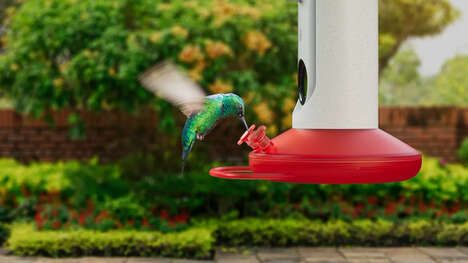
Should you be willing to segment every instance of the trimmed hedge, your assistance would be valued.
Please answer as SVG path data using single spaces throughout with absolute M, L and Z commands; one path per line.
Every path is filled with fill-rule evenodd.
M 0 245 L 2 245 L 8 238 L 10 234 L 10 229 L 4 224 L 0 224 Z
M 118 231 L 100 232 L 88 230 L 52 231 L 38 231 L 34 229 L 32 225 L 21 224 L 17 224 L 12 227 L 11 237 L 7 243 L 7 249 L 16 255 L 29 256 L 34 256 L 38 255 L 55 257 L 76 256 L 156 256 L 203 259 L 211 258 L 213 254 L 214 241 L 211 229 L 194 228 L 186 231 L 175 233 L 163 234 L 159 232 L 130 231 Z
M 246 219 L 220 224 L 214 234 L 219 245 L 228 246 L 291 246 L 295 245 L 308 246 L 337 246 L 341 245 L 380 246 L 423 245 L 468 245 L 468 222 L 461 224 L 454 224 L 423 220 L 402 222 L 394 222 L 383 220 L 372 221 L 368 220 L 359 220 L 348 222 L 339 220 L 326 222 L 290 219 L 284 220 Z
M 384 220 L 359 220 L 348 222 L 338 220 L 326 222 L 297 219 L 278 220 L 266 219 L 248 219 L 234 221 L 204 224 L 182 232 L 165 234 L 158 232 L 130 231 L 117 231 L 101 232 L 86 230 L 52 231 L 36 231 L 31 224 L 17 224 L 12 226 L 12 234 L 7 243 L 7 249 L 16 255 L 29 256 L 35 256 L 39 255 L 56 257 L 75 256 L 157 256 L 204 259 L 212 257 L 215 246 L 239 247 L 244 246 L 333 246 L 348 245 L 371 246 L 434 245 L 468 245 L 468 222 L 461 224 L 453 224 L 424 220 L 401 222 L 397 223 Z

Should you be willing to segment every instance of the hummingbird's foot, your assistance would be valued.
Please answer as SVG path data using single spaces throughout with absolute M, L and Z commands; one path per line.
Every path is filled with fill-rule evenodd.
M 202 140 L 204 139 L 204 135 L 200 134 L 198 134 L 197 133 L 196 138 L 201 141 Z

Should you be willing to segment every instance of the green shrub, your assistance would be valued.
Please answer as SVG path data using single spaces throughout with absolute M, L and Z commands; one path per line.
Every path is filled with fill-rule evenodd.
M 463 163 L 468 166 L 468 138 L 465 138 L 462 143 L 458 151 L 458 156 Z
M 390 246 L 413 245 L 468 245 L 468 222 L 461 224 L 454 224 L 423 220 L 395 222 L 380 220 L 375 221 L 367 220 L 357 220 L 348 223 L 344 221 L 336 220 L 326 222 L 305 220 L 246 219 L 219 224 L 214 234 L 219 245 L 226 246 L 295 246 L 299 245 L 318 246 L 354 245 L 365 246 Z
M 0 246 L 8 239 L 10 235 L 10 231 L 9 227 L 4 224 L 0 224 Z
M 462 220 L 464 211 L 468 208 L 468 169 L 462 165 L 454 164 L 443 165 L 437 159 L 424 157 L 422 170 L 416 177 L 404 182 L 384 184 L 358 185 L 300 185 L 266 182 L 221 180 L 207 176 L 208 170 L 190 172 L 185 177 L 180 177 L 175 174 L 157 174 L 144 178 L 140 181 L 133 184 L 132 188 L 137 189 L 144 200 L 175 211 L 185 208 L 194 216 L 201 215 L 222 216 L 233 211 L 240 217 L 256 216 L 281 217 L 286 217 L 297 214 L 313 219 L 343 219 L 350 220 L 354 218 L 383 218 L 394 219 L 410 217 L 438 218 Z
M 248 103 L 256 104 L 263 101 L 262 107 L 247 112 L 251 119 L 257 116 L 279 129 L 294 103 L 297 39 L 296 33 L 297 19 L 295 4 L 287 1 L 231 1 L 213 0 L 193 1 L 177 0 L 168 2 L 161 0 L 111 1 L 41 0 L 37 1 L 25 1 L 7 20 L 7 31 L 4 37 L 6 52 L 0 56 L 0 86 L 14 101 L 17 109 L 39 116 L 45 110 L 63 108 L 99 110 L 113 108 L 131 111 L 150 104 L 154 96 L 141 87 L 136 80 L 139 74 L 153 64 L 169 58 L 188 70 L 191 77 L 197 81 L 210 93 L 228 92 L 233 91 L 245 97 Z M 173 127 L 174 119 L 168 104 L 158 101 L 161 126 Z M 271 111 L 276 111 L 276 119 L 268 118 Z M 282 110 L 284 103 L 288 104 L 286 112 Z
M 39 255 L 56 257 L 73 256 L 153 256 L 180 257 L 204 259 L 212 257 L 215 246 L 239 247 L 250 246 L 262 247 L 267 246 L 346 246 L 350 245 L 363 246 L 392 246 L 415 245 L 422 246 L 431 245 L 468 245 L 468 222 L 461 224 L 455 224 L 424 220 L 394 222 L 383 220 L 357 220 L 350 222 L 335 220 L 326 222 L 301 219 L 290 219 L 282 220 L 254 218 L 249 219 L 201 224 L 182 232 L 165 234 L 158 232 L 123 230 L 103 232 L 77 229 L 73 230 L 45 231 L 36 231 L 32 225 L 22 224 L 14 224 L 6 248 L 15 255 L 30 256 L 35 256 Z
M 442 165 L 437 159 L 424 157 L 422 170 L 416 177 L 408 181 L 399 183 L 366 185 L 299 185 L 253 181 L 236 181 L 216 179 L 208 175 L 207 169 L 189 172 L 183 177 L 169 173 L 152 173 L 135 180 L 133 175 L 127 178 L 124 170 L 115 165 L 100 165 L 92 161 L 87 163 L 69 162 L 52 164 L 44 163 L 25 165 L 9 160 L 0 160 L 0 182 L 2 186 L 0 193 L 0 219 L 8 222 L 15 218 L 35 218 L 38 228 L 43 229 L 70 228 L 79 225 L 90 229 L 105 230 L 118 228 L 155 229 L 165 232 L 182 229 L 194 217 L 218 217 L 231 219 L 255 216 L 275 218 L 295 217 L 324 220 L 339 219 L 347 221 L 358 218 L 363 218 L 397 220 L 407 218 L 424 218 L 450 222 L 466 223 L 468 204 L 468 170 L 466 166 L 455 164 Z
M 0 182 L 2 186 L 2 190 L 0 193 L 0 199 L 3 200 L 15 199 L 11 201 L 21 205 L 31 197 L 39 198 L 42 194 L 42 199 L 52 198 L 65 200 L 75 203 L 72 205 L 85 206 L 88 199 L 93 199 L 93 201 L 100 201 L 110 197 L 114 198 L 127 192 L 128 190 L 125 182 L 120 179 L 120 172 L 117 167 L 110 165 L 99 165 L 95 159 L 85 163 L 76 161 L 52 163 L 34 163 L 27 165 L 21 164 L 13 160 L 7 159 L 0 159 Z
M 35 231 L 32 225 L 17 224 L 12 227 L 11 237 L 7 243 L 7 249 L 16 255 L 31 256 L 39 255 L 56 257 L 73 256 L 86 256 L 90 255 L 99 256 L 156 256 L 203 259 L 212 257 L 214 240 L 209 229 L 191 229 L 183 232 L 175 233 L 163 234 L 159 232 L 125 231 L 119 231 L 99 232 L 87 230 L 51 231 Z

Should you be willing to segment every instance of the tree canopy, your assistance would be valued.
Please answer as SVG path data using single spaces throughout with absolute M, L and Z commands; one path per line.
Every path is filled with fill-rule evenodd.
M 383 71 L 380 86 L 380 100 L 383 104 L 390 105 L 455 105 L 464 107 L 468 106 L 468 56 L 464 55 L 459 55 L 448 60 L 443 66 L 440 72 L 434 76 L 425 77 L 420 75 L 418 71 L 420 61 L 416 53 L 409 47 L 403 47 L 390 61 L 387 68 Z
M 7 30 L 2 39 L 6 49 L 0 56 L 0 88 L 14 103 L 18 110 L 40 116 L 44 111 L 64 108 L 97 110 L 116 109 L 131 111 L 154 101 L 154 96 L 142 88 L 137 81 L 138 75 L 148 67 L 161 60 L 170 59 L 188 71 L 191 77 L 200 83 L 208 93 L 237 92 L 248 102 L 256 106 L 247 114 L 268 125 L 271 131 L 289 127 L 291 122 L 290 115 L 296 100 L 295 77 L 297 64 L 297 6 L 293 1 L 203 0 L 175 0 L 170 2 L 159 0 L 86 1 L 72 0 L 26 0 L 15 9 L 10 9 L 6 21 Z M 384 69 L 401 44 L 409 37 L 437 34 L 457 17 L 458 13 L 447 0 L 380 0 L 380 69 Z M 157 109 L 170 113 L 170 108 L 166 103 L 159 101 Z M 171 122 L 172 113 L 161 119 L 162 123 Z
M 435 80 L 435 85 L 437 100 L 440 104 L 464 106 L 468 106 L 468 56 L 465 55 L 463 56 L 460 55 L 453 58 L 446 62 L 442 68 L 441 72 L 437 76 Z
M 379 39 L 379 57 L 380 55 L 379 68 L 381 72 L 387 66 L 391 58 L 395 55 L 402 44 L 410 37 L 419 37 L 435 35 L 441 32 L 450 24 L 458 18 L 459 14 L 458 10 L 453 7 L 449 0 L 380 0 L 379 5 L 379 28 L 380 32 Z

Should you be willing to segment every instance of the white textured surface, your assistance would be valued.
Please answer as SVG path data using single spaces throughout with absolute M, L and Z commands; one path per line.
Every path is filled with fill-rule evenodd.
M 293 127 L 309 129 L 351 129 L 378 128 L 378 0 L 372 0 L 304 0 L 299 6 L 299 59 L 303 59 L 306 63 L 308 78 L 308 92 L 305 105 L 297 104 L 293 114 Z M 316 81 L 314 82 L 312 77 L 314 70 L 311 65 L 316 60 Z M 314 27 L 316 31 L 316 38 L 309 36 L 314 33 Z M 316 1 L 316 13 L 312 5 Z M 316 20 L 316 27 L 312 24 Z

